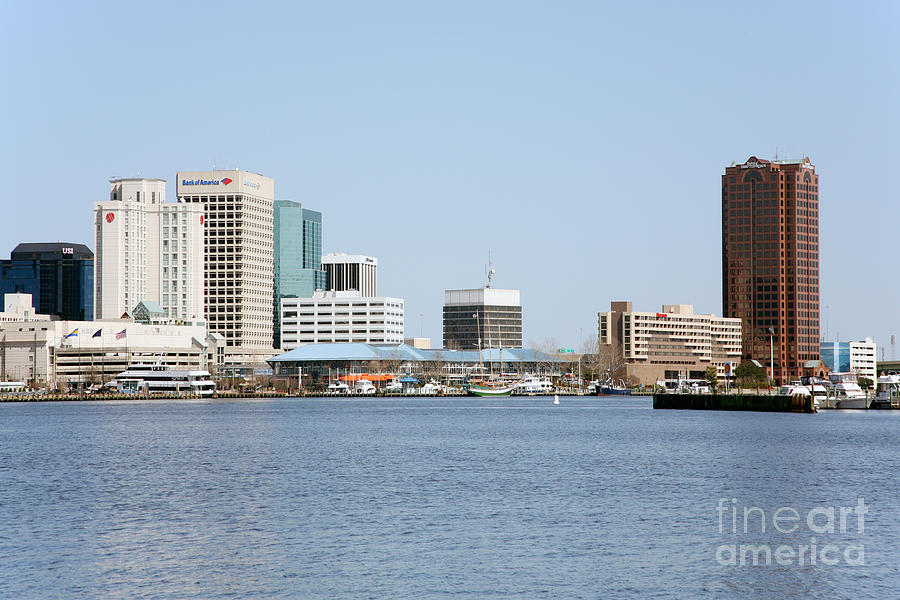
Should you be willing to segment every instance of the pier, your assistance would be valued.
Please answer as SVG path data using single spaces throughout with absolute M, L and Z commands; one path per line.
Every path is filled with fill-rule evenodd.
M 813 413 L 817 412 L 811 396 L 807 395 L 760 394 L 700 394 L 678 393 L 659 393 L 653 395 L 653 409 L 742 411 Z

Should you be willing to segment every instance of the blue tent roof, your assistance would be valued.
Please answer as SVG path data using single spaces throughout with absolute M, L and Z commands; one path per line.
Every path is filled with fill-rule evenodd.
M 269 363 L 388 360 L 419 362 L 435 361 L 456 363 L 501 362 L 513 363 L 520 362 L 565 362 L 561 358 L 535 350 L 525 349 L 485 349 L 480 352 L 475 350 L 418 349 L 406 344 L 326 343 L 316 343 L 302 346 L 270 359 Z

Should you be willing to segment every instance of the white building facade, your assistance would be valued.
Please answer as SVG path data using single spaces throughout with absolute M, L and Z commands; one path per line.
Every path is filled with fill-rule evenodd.
M 377 271 L 378 263 L 377 258 L 361 255 L 351 255 L 340 253 L 329 253 L 322 257 L 322 267 L 326 274 L 326 287 L 328 291 L 358 291 L 363 297 L 377 297 Z
M 95 203 L 95 299 L 94 314 L 96 319 L 118 318 L 142 301 L 158 302 L 171 319 L 180 322 L 202 323 L 204 319 L 203 290 L 203 219 L 201 206 L 165 203 L 166 181 L 158 179 L 126 178 L 110 180 L 110 195 L 107 201 Z
M 51 320 L 45 315 L 35 315 L 29 294 L 17 294 L 15 310 L 3 313 L 0 322 L 0 379 L 28 382 L 38 387 L 64 388 L 74 386 L 83 387 L 108 381 L 133 363 L 160 363 L 173 368 L 215 369 L 226 360 L 224 340 L 220 343 L 200 325 L 143 325 L 123 318 L 98 321 L 69 321 Z
M 348 343 L 352 342 L 397 344 L 403 343 L 404 327 L 404 303 L 402 299 L 386 297 L 366 297 L 355 291 L 316 291 L 312 298 L 298 298 L 286 297 L 281 299 L 281 329 L 282 349 L 287 351 L 309 343 Z
M 179 203 L 201 207 L 204 218 L 204 311 L 209 331 L 225 336 L 228 346 L 252 349 L 271 349 L 273 344 L 273 322 L 272 305 L 274 278 L 273 233 L 274 180 L 262 175 L 240 170 L 218 170 L 213 171 L 177 173 L 177 197 Z

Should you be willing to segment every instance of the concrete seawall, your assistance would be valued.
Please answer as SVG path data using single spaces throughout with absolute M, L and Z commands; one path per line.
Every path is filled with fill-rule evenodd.
M 653 409 L 746 411 L 812 413 L 817 412 L 811 396 L 799 395 L 713 394 L 692 394 L 665 393 L 653 395 Z

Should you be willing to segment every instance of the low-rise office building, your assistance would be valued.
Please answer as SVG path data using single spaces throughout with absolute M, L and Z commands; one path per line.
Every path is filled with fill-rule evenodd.
M 367 297 L 356 291 L 316 291 L 311 298 L 299 298 L 285 297 L 281 299 L 281 337 L 283 350 L 290 350 L 306 344 L 353 342 L 379 344 L 402 344 L 404 331 L 404 303 L 402 299 L 386 297 Z
M 835 342 L 821 341 L 820 346 L 821 359 L 831 372 L 837 372 L 854 373 L 858 376 L 867 378 L 873 381 L 877 380 L 877 371 L 876 358 L 877 346 L 872 338 L 867 338 L 862 341 Z
M 634 312 L 631 302 L 612 302 L 610 311 L 598 313 L 599 348 L 617 353 L 624 359 L 627 377 L 644 384 L 652 384 L 659 380 L 674 380 L 681 376 L 689 378 L 705 378 L 708 366 L 715 366 L 719 377 L 725 377 L 727 364 L 734 367 L 741 361 L 741 319 L 719 317 L 709 314 L 694 314 L 692 305 L 663 305 L 660 312 Z
M 152 362 L 175 368 L 216 370 L 224 365 L 244 362 L 245 357 L 229 358 L 223 337 L 207 334 L 205 327 L 197 325 L 141 324 L 129 319 L 113 319 L 98 321 L 52 320 L 46 315 L 35 314 L 29 294 L 7 294 L 4 300 L 15 309 L 0 314 L 0 380 L 24 381 L 36 387 L 62 388 L 90 386 L 108 381 L 132 364 Z M 272 356 L 268 355 L 255 357 L 258 364 Z

